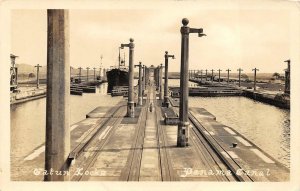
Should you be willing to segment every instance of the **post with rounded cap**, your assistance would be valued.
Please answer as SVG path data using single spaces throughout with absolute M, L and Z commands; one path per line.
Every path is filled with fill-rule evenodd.
M 256 74 L 258 70 L 259 72 L 259 69 L 255 68 L 251 70 L 254 71 L 254 91 L 256 91 Z
M 130 43 L 126 44 L 121 44 L 121 47 L 128 47 L 129 49 L 129 82 L 128 97 L 127 112 L 127 116 L 133 118 L 134 116 L 134 91 L 133 87 L 134 75 L 133 67 L 134 68 L 133 64 L 134 52 L 134 39 L 130 38 Z
M 168 91 L 168 59 L 170 58 L 175 59 L 175 56 L 173 55 L 169 55 L 167 50 L 166 52 L 165 50 L 165 56 L 164 54 L 165 60 L 165 77 L 164 92 L 164 101 L 163 106 L 168 107 L 169 107 L 169 106 L 170 102 L 169 104 Z
M 70 153 L 70 104 L 69 100 L 70 96 L 70 87 L 69 42 L 69 15 L 68 10 L 56 9 L 47 10 L 47 87 L 46 110 L 46 130 L 45 153 L 45 171 L 44 180 L 47 181 L 60 181 L 69 180 L 69 175 L 60 175 L 56 173 L 48 173 L 51 172 L 67 172 L 69 169 L 70 161 L 68 157 Z
M 241 85 L 241 71 L 243 71 L 240 67 L 237 71 L 239 72 L 239 88 Z
M 179 118 L 178 128 L 177 141 L 177 146 L 179 147 L 183 147 L 188 146 L 189 129 L 188 108 L 188 98 L 189 92 L 188 79 L 189 57 L 189 34 L 192 33 L 198 33 L 198 37 L 205 36 L 205 35 L 202 28 L 197 29 L 193 28 L 191 28 L 187 26 L 189 22 L 185 17 L 182 21 L 183 26 L 182 26 L 180 30 L 181 34 L 181 61 L 180 82 L 180 97 Z
M 135 65 L 135 67 L 139 67 L 139 73 L 138 88 L 138 105 L 140 106 L 144 105 L 141 103 L 143 103 L 142 90 L 142 82 L 143 84 L 142 79 L 142 64 L 143 63 L 139 62 L 139 65 Z

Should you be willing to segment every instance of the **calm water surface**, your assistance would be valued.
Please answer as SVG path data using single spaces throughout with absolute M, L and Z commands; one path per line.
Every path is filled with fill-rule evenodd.
M 232 127 L 264 150 L 276 159 L 288 167 L 290 166 L 290 117 L 289 110 L 282 109 L 269 105 L 254 101 L 250 99 L 242 97 L 221 97 L 215 98 L 189 97 L 189 105 L 192 107 L 203 107 L 216 116 L 217 120 L 226 125 Z M 44 98 L 20 104 L 11 107 L 11 148 L 12 166 L 17 160 L 26 156 L 35 148 L 42 144 L 45 140 L 45 125 L 46 99 Z M 86 114 L 98 106 L 110 106 L 115 104 L 123 98 L 121 97 L 112 97 L 106 94 L 107 84 L 102 84 L 97 90 L 97 94 L 83 94 L 83 96 L 71 96 L 70 108 L 71 114 L 70 119 L 72 124 L 84 119 Z M 170 80 L 170 86 L 179 85 L 179 80 Z

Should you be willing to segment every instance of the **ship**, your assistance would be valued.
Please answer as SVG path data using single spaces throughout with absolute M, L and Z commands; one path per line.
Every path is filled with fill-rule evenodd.
M 125 53 L 124 55 L 124 59 L 122 60 L 120 56 L 120 47 L 119 49 L 119 58 L 118 56 L 119 63 L 117 67 L 112 67 L 106 72 L 107 80 L 108 84 L 107 93 L 111 93 L 113 89 L 114 89 L 117 87 L 121 87 L 128 86 L 129 84 L 129 72 L 128 67 L 125 66 Z

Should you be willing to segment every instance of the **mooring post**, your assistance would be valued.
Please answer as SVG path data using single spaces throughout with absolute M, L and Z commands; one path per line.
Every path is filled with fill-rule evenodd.
M 229 85 L 229 72 L 232 70 L 228 69 L 226 70 L 228 74 L 227 77 L 227 82 Z
M 133 118 L 134 116 L 134 91 L 133 87 L 134 77 L 134 73 L 133 68 L 134 68 L 133 64 L 134 52 L 134 39 L 132 38 L 130 38 L 130 43 L 128 44 L 121 44 L 121 47 L 128 47 L 129 49 L 129 82 L 128 97 L 127 112 L 127 116 Z
M 36 88 L 39 89 L 39 68 L 42 67 L 42 65 L 41 67 L 38 63 L 35 67 L 37 68 L 37 77 Z
M 169 77 L 168 72 L 168 59 L 170 58 L 175 59 L 175 56 L 173 55 L 169 55 L 167 50 L 166 52 L 165 50 L 165 56 L 164 54 L 165 60 L 165 77 L 164 92 L 164 101 L 163 106 L 168 107 L 169 107 L 169 103 L 170 104 L 169 102 L 168 93 L 168 75 Z
M 91 68 L 87 67 L 86 70 L 87 68 L 87 83 L 89 80 L 89 69 Z
M 244 71 L 240 68 L 238 69 L 239 75 L 239 88 L 241 85 L 241 71 Z
M 220 84 L 220 72 L 223 70 L 219 69 L 218 70 L 218 75 L 219 73 L 218 77 L 219 75 L 218 81 Z
M 202 28 L 197 29 L 193 28 L 191 28 L 187 26 L 189 22 L 188 19 L 185 18 L 181 20 L 183 25 L 180 30 L 181 34 L 181 56 L 180 87 L 180 94 L 181 92 L 180 98 L 179 119 L 178 127 L 177 142 L 177 146 L 179 147 L 183 147 L 188 146 L 189 129 L 188 108 L 188 102 L 189 88 L 188 83 L 189 83 L 188 79 L 188 75 L 189 61 L 188 63 L 189 55 L 189 33 L 198 33 L 198 37 L 205 36 L 205 35 Z
M 138 88 L 138 105 L 141 106 L 143 105 L 142 89 L 142 64 L 143 63 L 139 62 L 139 65 L 134 65 L 134 67 L 139 67 L 139 73 Z
M 290 94 L 290 60 L 287 60 L 283 62 L 287 62 L 287 69 L 285 71 L 285 91 L 283 91 L 287 94 Z
M 47 87 L 46 110 L 46 131 L 45 154 L 45 169 L 48 173 L 44 177 L 44 181 L 60 181 L 69 180 L 69 175 L 59 175 L 55 173 L 49 173 L 57 171 L 67 172 L 70 164 L 68 157 L 70 150 L 70 120 L 69 122 L 70 110 L 69 108 L 70 104 L 69 100 L 70 94 L 69 45 L 69 14 L 68 10 L 57 9 L 53 10 L 47 10 L 48 25 L 47 32 Z
M 260 70 L 256 68 L 252 69 L 253 72 L 254 70 L 254 91 L 256 91 L 256 72 Z

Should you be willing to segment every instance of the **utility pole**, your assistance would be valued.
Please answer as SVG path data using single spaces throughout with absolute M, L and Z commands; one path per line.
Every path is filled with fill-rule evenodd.
M 232 70 L 228 69 L 226 70 L 228 74 L 227 77 L 227 82 L 229 85 L 229 72 Z
M 82 67 L 77 68 L 79 69 L 79 83 L 81 83 L 81 73 Z
M 144 105 L 141 103 L 143 103 L 142 88 L 142 64 L 143 63 L 139 62 L 139 65 L 134 65 L 134 67 L 139 67 L 139 75 L 138 88 L 139 86 L 138 91 L 138 105 L 140 106 Z
M 260 70 L 256 68 L 252 69 L 253 72 L 254 70 L 254 91 L 256 91 L 256 72 Z
M 100 80 L 102 80 L 101 76 L 102 70 L 102 62 L 103 56 L 101 54 L 100 58 L 100 62 L 99 75 Z
M 36 88 L 39 89 L 39 68 L 42 67 L 42 65 L 41 67 L 38 63 L 35 67 L 37 68 L 37 77 Z
M 87 67 L 86 70 L 87 68 L 87 83 L 89 80 L 89 69 L 91 68 Z
M 127 116 L 133 118 L 134 116 L 134 96 L 133 84 L 134 78 L 133 64 L 134 52 L 134 39 L 130 38 L 130 43 L 128 44 L 121 44 L 121 47 L 128 47 L 129 49 L 129 84 L 128 97 L 127 112 Z M 125 63 L 125 60 L 124 61 Z
M 218 81 L 220 84 L 220 72 L 223 70 L 219 69 L 218 68 L 219 76 Z
M 167 50 L 166 52 L 165 50 L 165 56 L 164 54 L 165 60 L 165 77 L 164 92 L 164 102 L 163 106 L 168 107 L 169 107 L 169 106 L 170 102 L 169 104 L 168 91 L 168 59 L 170 58 L 175 59 L 175 56 L 173 55 L 169 55 Z
M 70 151 L 70 94 L 69 45 L 69 14 L 68 10 L 58 9 L 49 9 L 47 12 L 47 85 L 46 112 L 46 131 L 45 154 L 45 171 L 49 173 L 44 175 L 44 181 L 60 181 L 69 180 L 69 176 L 56 174 L 55 172 L 64 172 L 69 170 L 70 161 L 68 158 Z M 54 172 L 53 175 L 49 172 Z
M 188 146 L 189 132 L 189 125 L 188 112 L 188 102 L 189 88 L 188 71 L 189 65 L 188 61 L 189 53 L 189 34 L 192 33 L 198 33 L 198 37 L 205 36 L 205 35 L 202 28 L 197 29 L 188 27 L 189 20 L 185 18 L 181 20 L 183 25 L 180 30 L 181 34 L 181 67 L 180 76 L 181 74 L 180 83 L 180 93 L 181 93 L 180 97 L 179 118 L 178 128 L 177 141 L 177 146 L 179 147 L 183 147 Z
M 241 71 L 243 71 L 240 67 L 237 71 L 239 72 L 239 87 L 241 87 Z

